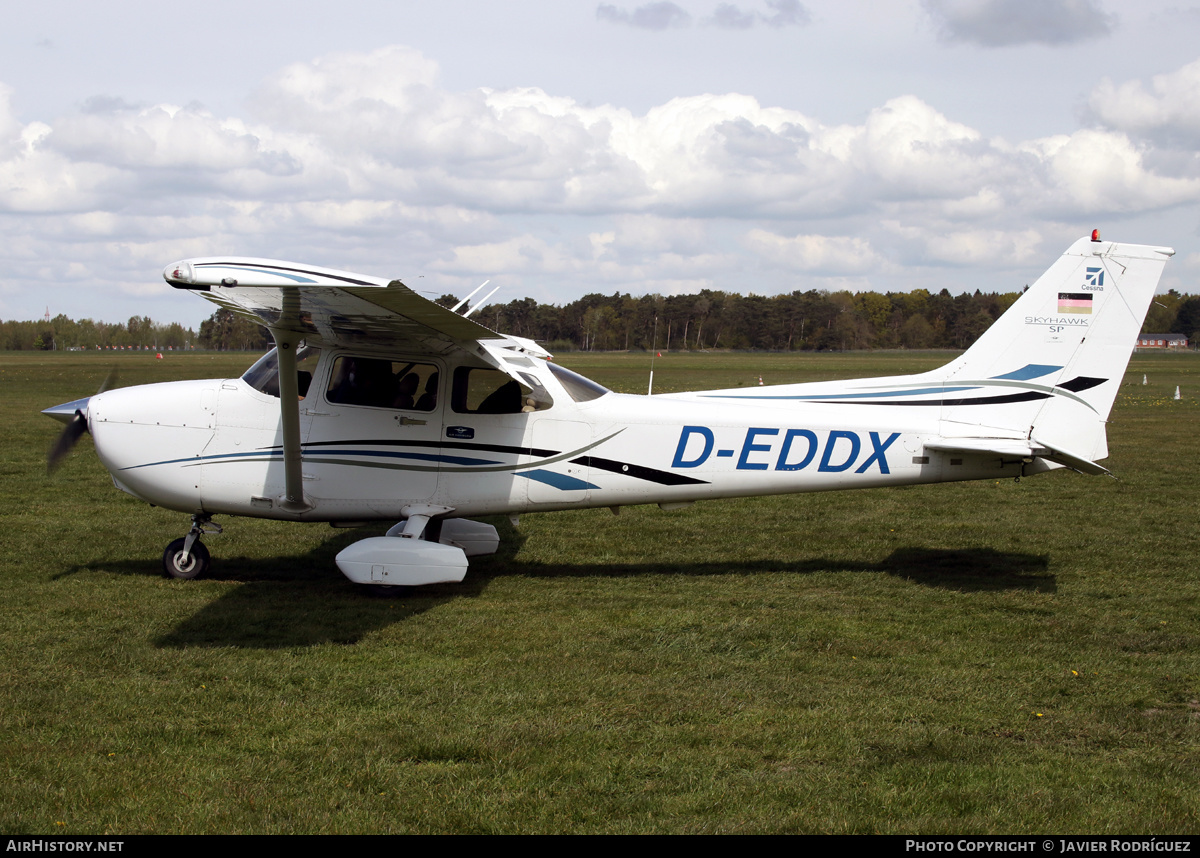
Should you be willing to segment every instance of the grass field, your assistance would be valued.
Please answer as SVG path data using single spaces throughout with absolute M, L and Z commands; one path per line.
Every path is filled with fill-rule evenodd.
M 523 516 L 518 531 L 496 519 L 506 539 L 498 556 L 474 560 L 465 582 L 394 601 L 367 598 L 337 572 L 333 555 L 364 532 L 223 517 L 225 535 L 209 538 L 213 577 L 189 583 L 160 578 L 161 549 L 187 529 L 187 516 L 149 507 L 115 490 L 85 439 L 55 476 L 46 477 L 43 456 L 60 427 L 37 411 L 93 392 L 116 361 L 122 384 L 240 374 L 250 355 L 125 356 L 0 353 L 3 396 L 0 642 L 0 828 L 4 833 L 763 832 L 926 832 L 1180 833 L 1200 831 L 1200 537 L 1197 532 L 1200 359 L 1195 355 L 1135 355 L 1108 429 L 1115 480 L 1061 472 L 1024 480 L 710 502 L 672 513 L 646 507 Z M 656 392 L 920 371 L 946 361 L 945 353 L 668 355 L 655 361 Z M 563 355 L 563 362 L 621 391 L 645 392 L 648 355 Z

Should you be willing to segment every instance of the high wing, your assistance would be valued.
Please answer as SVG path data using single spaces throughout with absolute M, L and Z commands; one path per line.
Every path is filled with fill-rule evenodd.
M 516 378 L 505 358 L 523 352 L 544 358 L 550 356 L 530 340 L 505 336 L 420 296 L 402 282 L 277 260 L 240 257 L 215 257 L 184 260 L 165 267 L 163 277 L 173 287 L 201 292 L 204 297 L 269 329 L 278 352 L 280 404 L 285 490 L 280 506 L 299 513 L 312 507 L 303 485 L 296 351 L 301 342 L 333 346 L 376 347 L 419 354 L 444 355 L 460 349 Z
M 165 267 L 163 276 L 172 287 L 200 292 L 207 299 L 269 329 L 273 335 L 284 332 L 300 336 L 313 344 L 336 346 L 378 346 L 413 353 L 444 355 L 458 348 L 466 351 L 507 372 L 494 350 L 524 351 L 540 356 L 549 355 L 531 341 L 501 334 L 419 295 L 402 282 L 337 270 L 276 260 L 238 257 L 215 257 L 184 260 Z

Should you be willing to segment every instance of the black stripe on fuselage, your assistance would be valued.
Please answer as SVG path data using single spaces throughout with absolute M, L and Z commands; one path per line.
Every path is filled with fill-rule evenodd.
M 350 439 L 307 443 L 302 444 L 302 449 L 348 445 L 433 448 L 502 453 L 540 457 L 548 457 L 557 455 L 562 451 L 539 448 L 464 442 L 411 440 L 407 441 L 390 439 Z M 281 449 L 283 445 L 274 445 L 263 449 Z
M 598 457 L 584 456 L 571 460 L 572 463 L 641 479 L 663 485 L 690 485 L 709 484 L 708 481 L 701 480 L 634 464 L 625 463 Z
M 1033 401 L 1050 398 L 1053 394 L 1039 391 L 1028 391 L 1021 393 L 986 397 L 928 400 L 888 401 L 841 401 L 836 404 L 851 404 L 897 406 L 942 406 L 987 405 Z M 1056 388 L 1075 393 L 1093 388 L 1105 383 L 1107 379 L 1080 376 L 1055 386 Z
M 971 398 L 928 400 L 890 401 L 865 401 L 851 400 L 838 402 L 835 404 L 844 405 L 906 406 L 940 406 L 983 405 L 1011 403 L 1044 399 L 1050 398 L 1051 394 L 1039 392 L 1027 392 L 1022 393 L 998 396 Z

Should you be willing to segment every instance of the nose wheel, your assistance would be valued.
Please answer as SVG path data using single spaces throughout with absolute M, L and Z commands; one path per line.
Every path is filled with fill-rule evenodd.
M 167 577 L 190 580 L 200 577 L 206 573 L 210 566 L 210 552 L 199 540 L 194 541 L 190 550 L 186 549 L 186 538 L 178 538 L 168 545 L 163 556 L 163 570 Z
M 198 578 L 206 574 L 210 567 L 210 553 L 199 539 L 202 534 L 219 534 L 223 529 L 212 521 L 208 515 L 193 515 L 191 528 L 185 537 L 172 541 L 165 550 L 163 556 L 163 572 L 166 577 L 189 580 Z

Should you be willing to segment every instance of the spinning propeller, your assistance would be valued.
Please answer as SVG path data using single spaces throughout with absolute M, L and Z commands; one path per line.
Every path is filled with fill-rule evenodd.
M 87 417 L 88 406 L 91 396 L 45 409 L 42 413 L 67 424 L 49 451 L 47 458 L 48 472 L 54 472 L 81 437 L 88 430 Z M 111 388 L 116 380 L 116 371 L 112 370 L 95 394 L 97 395 Z

